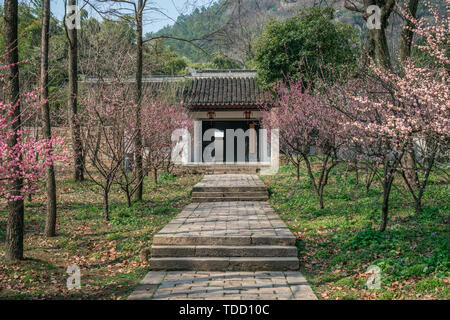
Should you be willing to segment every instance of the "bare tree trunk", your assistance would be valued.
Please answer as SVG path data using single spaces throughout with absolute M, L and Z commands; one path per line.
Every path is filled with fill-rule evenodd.
M 410 57 L 411 52 L 411 48 L 413 37 L 413 29 L 414 25 L 407 18 L 403 23 L 401 35 L 399 42 L 399 59 L 401 63 L 405 63 L 406 59 Z M 404 167 L 406 178 L 410 184 L 413 188 L 417 188 L 419 185 L 419 181 L 417 172 L 416 167 L 416 161 L 414 153 L 412 142 L 408 150 L 405 154 L 402 162 L 402 166 Z M 408 0 L 407 11 L 414 19 L 416 17 L 418 5 L 419 0 Z
M 319 200 L 320 208 L 323 209 L 325 208 L 323 197 L 325 187 L 328 183 L 328 179 L 330 171 L 339 163 L 334 160 L 330 154 L 326 154 L 324 159 L 322 161 L 322 165 L 319 178 L 316 180 L 313 173 L 312 167 L 307 155 L 304 154 L 302 155 L 306 165 L 308 174 L 312 183 L 314 191 L 317 196 Z M 329 165 L 327 164 L 331 158 L 331 164 Z
M 34 138 L 37 140 L 39 137 L 39 132 L 37 124 L 35 122 L 34 127 Z M 30 202 L 32 202 L 32 195 L 31 191 L 28 195 L 27 200 Z M 39 155 L 37 152 L 35 158 L 36 163 L 37 163 L 39 159 Z M 34 121 L 36 122 L 39 120 Z
M 323 194 L 323 186 L 319 191 L 319 200 L 320 208 L 323 209 L 324 209 L 325 205 L 324 207 Z
M 363 49 L 362 65 L 365 66 L 368 62 L 367 57 L 373 57 L 377 63 L 387 69 L 391 68 L 390 56 L 385 31 L 388 25 L 388 20 L 395 5 L 396 0 L 386 0 L 382 1 L 372 0 L 364 0 L 361 7 L 356 6 L 353 1 L 345 1 L 344 7 L 352 11 L 359 12 L 366 21 L 368 19 L 367 8 L 372 5 L 376 5 L 380 7 L 381 11 L 381 15 L 380 19 L 381 25 L 380 29 L 374 29 L 368 30 L 365 43 Z
M 69 88 L 68 107 L 70 114 L 70 121 L 74 159 L 74 181 L 80 182 L 84 180 L 84 164 L 83 149 L 82 145 L 80 124 L 77 118 L 77 105 L 78 85 L 77 81 L 78 71 L 78 48 L 77 29 L 74 27 L 69 28 L 65 25 L 67 32 L 69 47 Z M 76 0 L 68 0 L 69 5 L 76 5 Z
M 156 166 L 153 170 L 153 171 L 155 186 L 157 185 L 158 181 L 157 169 Z
M 382 22 L 382 26 L 381 29 L 376 29 L 372 30 L 373 34 L 373 37 L 375 45 L 375 59 L 379 65 L 380 65 L 387 69 L 390 69 L 391 67 L 390 55 L 386 37 L 386 35 L 385 31 L 387 27 L 387 23 Z
M 135 158 L 137 174 L 138 178 L 138 185 L 136 193 L 136 199 L 141 201 L 143 197 L 143 174 L 144 176 L 143 167 L 142 147 L 143 145 L 142 141 L 141 126 L 141 111 L 142 89 L 142 52 L 143 48 L 142 29 L 142 21 L 143 11 L 144 7 L 143 0 L 139 0 L 136 15 L 136 35 L 137 39 L 136 80 L 136 105 L 137 103 L 136 117 L 137 133 L 135 139 Z
M 41 84 L 40 82 L 41 90 L 41 98 L 44 102 L 41 107 L 42 115 L 43 136 L 47 139 L 51 139 L 50 108 L 48 98 L 48 64 L 49 42 L 50 5 L 50 0 L 43 0 L 42 34 L 41 35 Z M 56 218 L 57 214 L 56 201 L 56 187 L 54 165 L 49 165 L 46 169 L 47 213 L 45 231 L 47 237 L 52 237 L 56 235 Z
M 402 27 L 401 37 L 399 41 L 399 58 L 401 62 L 403 62 L 410 57 L 412 41 L 413 37 L 413 24 L 406 18 Z M 408 3 L 407 12 L 414 18 L 416 17 L 418 5 L 419 0 L 409 0 Z
M 382 213 L 382 222 L 380 227 L 380 231 L 383 232 L 386 230 L 388 218 L 389 202 L 389 193 L 386 191 L 385 190 L 383 194 Z
M 100 148 L 101 144 L 101 140 L 102 126 L 100 121 L 98 122 L 97 131 L 97 137 L 95 146 L 93 154 L 92 165 L 93 163 L 94 167 L 98 160 L 98 155 Z
M 106 221 L 109 221 L 109 187 L 107 186 L 104 190 L 104 204 L 103 202 L 104 206 L 104 213 Z
M 7 51 L 5 56 L 5 63 L 9 67 L 5 69 L 5 81 L 7 85 L 5 89 L 5 96 L 8 102 L 15 107 L 13 112 L 17 119 L 13 124 L 11 129 L 16 133 L 10 137 L 8 142 L 11 147 L 18 143 L 18 134 L 21 124 L 21 114 L 19 98 L 19 77 L 18 54 L 18 0 L 4 0 L 4 46 Z M 14 200 L 8 202 L 8 214 L 6 234 L 5 257 L 6 261 L 23 260 L 23 244 L 24 222 L 24 200 Z M 12 196 L 19 196 L 23 185 L 23 179 L 19 177 L 12 182 L 13 192 Z
M 367 32 L 366 37 L 361 53 L 360 62 L 361 68 L 366 68 L 370 60 L 367 58 L 375 56 L 374 55 L 375 45 L 373 37 L 371 32 Z
M 369 164 L 367 164 L 367 169 L 365 185 L 366 193 L 368 193 L 372 184 L 373 181 L 375 177 L 377 172 L 377 168 L 369 168 Z
M 382 214 L 382 222 L 380 226 L 380 231 L 383 232 L 386 230 L 387 225 L 388 221 L 389 203 L 389 199 L 392 186 L 394 178 L 394 174 L 388 166 L 387 160 L 386 159 L 384 168 L 383 187 L 383 193 Z
M 417 172 L 416 160 L 415 157 L 413 147 L 410 147 L 408 151 L 405 154 L 402 160 L 402 166 L 406 176 L 406 178 L 410 184 L 416 190 L 419 186 L 419 178 Z
M 131 196 L 130 191 L 128 185 L 126 188 L 125 194 L 126 193 L 127 202 L 127 206 L 130 207 L 132 206 Z
M 424 174 L 421 181 L 417 181 L 415 185 L 411 184 L 410 180 L 409 180 L 405 170 L 402 170 L 402 176 L 404 181 L 414 200 L 414 204 L 416 213 L 418 215 L 422 213 L 422 198 L 428 183 L 429 177 L 432 170 L 434 166 L 438 152 L 438 147 L 436 144 L 434 151 L 430 153 L 430 154 L 424 162 L 423 165 Z M 434 146 L 430 146 L 431 149 Z M 404 154 L 407 155 L 407 153 Z
M 356 183 L 358 186 L 359 182 L 359 173 L 358 162 L 357 158 L 354 162 L 355 172 Z

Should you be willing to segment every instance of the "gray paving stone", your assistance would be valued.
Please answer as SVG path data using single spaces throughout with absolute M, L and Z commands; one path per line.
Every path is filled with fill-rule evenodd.
M 164 278 L 167 272 L 163 271 L 161 272 L 149 272 L 144 278 L 141 282 L 141 284 L 146 285 L 151 285 L 160 284 Z
M 317 300 L 317 298 L 309 285 L 305 284 L 306 285 L 293 285 L 290 287 L 294 297 L 298 300 Z
M 128 296 L 128 300 L 150 300 L 158 286 L 159 285 L 152 284 L 154 285 L 144 284 L 139 284 L 133 292 Z
M 233 300 L 237 299 L 246 300 L 267 300 L 283 299 L 316 300 L 317 298 L 303 276 L 298 272 L 222 272 L 218 273 L 200 272 L 167 272 L 161 283 L 149 285 L 140 284 L 136 289 L 129 297 L 130 300 L 146 300 L 150 299 L 161 300 L 187 299 L 185 300 L 198 299 Z M 152 270 L 146 277 L 146 279 L 157 279 Z M 225 280 L 210 280 L 212 277 L 222 277 Z M 276 284 L 272 283 L 271 278 L 276 279 Z M 213 285 L 218 282 L 222 285 Z M 290 279 L 296 282 L 289 282 Z M 284 283 L 280 280 L 284 279 Z

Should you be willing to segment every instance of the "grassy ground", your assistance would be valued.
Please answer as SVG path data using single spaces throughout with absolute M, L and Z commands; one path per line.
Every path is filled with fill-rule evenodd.
M 189 202 L 189 195 L 192 187 L 201 177 L 189 174 L 180 178 L 166 175 L 162 177 L 157 187 L 149 180 L 145 181 L 144 202 L 134 203 L 131 209 L 127 207 L 125 197 L 115 189 L 111 195 L 111 220 L 107 223 L 103 217 L 102 198 L 99 188 L 89 181 L 78 184 L 67 178 L 58 181 L 58 195 L 59 203 L 57 237 L 48 239 L 43 236 L 45 221 L 45 197 L 42 193 L 35 196 L 33 202 L 26 202 L 25 218 L 26 230 L 24 243 L 26 260 L 12 265 L 6 265 L 4 261 L 4 246 L 7 215 L 4 203 L 0 203 L 0 299 L 124 299 L 143 277 L 148 270 L 146 262 L 141 262 L 140 255 L 143 250 L 151 245 L 153 235 L 159 230 Z M 66 272 L 67 267 L 74 264 L 81 267 L 81 290 L 67 290 L 66 283 L 68 276 Z
M 397 182 L 392 194 L 391 213 L 388 230 L 383 233 L 376 231 L 380 223 L 381 189 L 376 183 L 367 194 L 362 184 L 356 185 L 354 172 L 345 177 L 343 167 L 334 171 L 325 196 L 326 209 L 320 210 L 304 168 L 302 168 L 300 181 L 296 182 L 295 171 L 291 166 L 283 166 L 277 175 L 263 178 L 269 186 L 272 205 L 297 236 L 302 268 L 319 298 L 326 299 L 450 299 L 450 264 L 447 250 L 448 230 L 446 219 L 450 209 L 450 188 L 434 176 L 424 200 L 424 214 L 416 216 L 401 182 Z M 58 181 L 59 190 L 58 237 L 47 240 L 43 235 L 45 216 L 45 196 L 41 193 L 34 197 L 34 202 L 26 202 L 25 261 L 11 265 L 4 264 L 4 246 L 6 223 L 6 210 L 0 210 L 0 299 L 124 299 L 147 272 L 147 264 L 139 259 L 142 249 L 149 247 L 153 236 L 188 203 L 190 190 L 201 176 L 188 175 L 180 177 L 165 176 L 156 188 L 151 181 L 145 181 L 145 195 L 143 203 L 134 203 L 132 209 L 126 206 L 124 197 L 117 189 L 112 192 L 111 221 L 106 222 L 103 217 L 101 192 L 93 183 L 87 181 L 82 184 L 73 183 L 68 177 Z M 66 267 L 73 264 L 81 267 L 81 290 L 66 290 Z M 382 268 L 381 289 L 368 290 L 365 285 L 368 278 L 367 269 L 371 264 Z
M 304 168 L 302 167 L 300 181 L 297 182 L 294 168 L 290 166 L 283 166 L 277 175 L 264 178 L 271 194 L 271 203 L 298 238 L 299 254 L 303 270 L 319 298 L 326 299 L 450 299 L 450 258 L 448 252 L 448 233 L 447 216 L 450 211 L 450 187 L 434 176 L 425 197 L 423 215 L 416 215 L 402 183 L 398 181 L 392 193 L 391 210 L 388 230 L 382 233 L 377 231 L 380 223 L 382 190 L 379 185 L 373 185 L 368 194 L 362 184 L 356 185 L 355 173 L 349 173 L 346 178 L 342 167 L 333 172 L 325 197 L 326 208 L 321 210 L 313 193 L 312 186 Z M 380 266 L 382 272 L 380 289 L 367 289 L 365 284 L 368 278 L 367 268 L 372 265 Z

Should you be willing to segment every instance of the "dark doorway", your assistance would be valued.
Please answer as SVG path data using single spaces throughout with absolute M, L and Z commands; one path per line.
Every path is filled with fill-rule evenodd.
M 231 120 L 227 121 L 217 120 L 206 120 L 202 122 L 202 138 L 207 130 L 212 128 L 220 130 L 223 134 L 224 139 L 223 144 L 223 158 L 225 163 L 227 158 L 226 143 L 227 145 L 226 129 L 232 129 L 234 130 L 241 129 L 245 132 L 252 127 L 255 129 L 255 140 L 256 153 L 257 157 L 256 161 L 259 161 L 259 133 L 260 125 L 259 121 L 255 120 L 241 121 L 235 121 Z M 245 138 L 245 162 L 249 162 L 250 148 L 250 139 L 247 135 Z M 237 162 L 237 136 L 234 139 L 234 161 L 232 162 Z M 203 152 L 206 146 L 214 142 L 214 136 L 211 141 L 202 141 L 202 158 L 203 156 Z M 215 152 L 213 152 L 213 156 L 215 156 Z

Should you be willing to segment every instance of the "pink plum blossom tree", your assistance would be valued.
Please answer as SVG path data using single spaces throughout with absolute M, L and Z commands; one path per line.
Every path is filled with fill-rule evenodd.
M 423 42 L 419 45 L 415 44 L 415 48 L 423 52 L 429 59 L 420 65 L 412 59 L 406 59 L 399 73 L 379 66 L 372 61 L 366 73 L 348 81 L 342 88 L 335 86 L 330 92 L 336 99 L 329 105 L 346 116 L 341 126 L 347 137 L 349 148 L 365 159 L 372 159 L 382 165 L 381 179 L 383 191 L 381 232 L 385 230 L 388 222 L 389 202 L 390 192 L 396 175 L 401 174 L 413 198 L 417 213 L 422 210 L 421 200 L 427 184 L 429 176 L 437 158 L 443 150 L 447 149 L 450 132 L 450 106 L 447 68 L 449 63 L 446 53 L 448 46 L 448 17 L 441 20 L 436 9 L 430 8 L 435 21 L 417 20 L 409 16 L 415 27 L 414 32 Z M 412 144 L 416 146 L 418 157 L 418 168 L 406 168 L 403 159 Z M 416 185 L 410 183 L 406 176 L 406 170 L 418 169 L 417 175 L 420 179 Z
M 35 136 L 30 128 L 27 128 L 27 120 L 34 116 L 39 110 L 42 102 L 39 97 L 39 89 L 21 94 L 18 102 L 21 112 L 18 116 L 14 113 L 18 105 L 0 101 L 0 197 L 6 198 L 8 201 L 23 200 L 26 194 L 34 193 L 39 187 L 38 183 L 45 172 L 46 166 L 53 165 L 57 161 L 63 161 L 67 159 L 65 152 L 60 153 L 52 151 L 56 147 L 61 146 L 64 142 L 62 138 L 43 139 Z M 4 58 L 4 54 L 0 60 L 0 77 L 1 85 L 5 87 L 3 71 L 11 66 L 3 64 Z M 22 179 L 22 186 L 17 190 L 12 182 L 18 178 Z M 8 143 L 14 135 L 16 142 L 15 144 Z M 20 127 L 15 126 L 19 121 Z M 25 60 L 19 63 L 26 63 Z
M 263 111 L 263 126 L 279 129 L 280 143 L 280 149 L 292 159 L 297 168 L 297 180 L 300 162 L 297 157 L 303 158 L 314 190 L 319 200 L 321 209 L 325 207 L 323 197 L 326 184 L 327 185 L 330 172 L 339 162 L 338 151 L 343 142 L 339 138 L 340 122 L 341 114 L 327 106 L 323 97 L 319 94 L 315 94 L 309 89 L 304 87 L 302 79 L 283 83 L 276 88 L 276 98 L 272 104 L 274 108 Z M 321 162 L 318 167 L 312 164 L 312 147 L 317 150 L 315 157 Z
M 137 134 L 132 117 L 135 105 L 129 101 L 129 86 L 119 82 L 108 83 L 104 82 L 99 82 L 96 86 L 91 87 L 85 100 L 85 111 L 83 115 L 83 126 L 86 132 L 82 135 L 85 154 L 88 161 L 86 162 L 85 171 L 93 182 L 102 188 L 103 194 L 103 203 L 105 220 L 109 220 L 109 196 L 111 189 L 115 182 L 122 181 L 120 175 L 128 172 L 122 168 L 125 164 L 125 159 L 128 155 L 133 153 L 133 140 Z M 131 205 L 130 196 L 130 180 L 126 180 L 128 205 Z
M 146 102 L 142 107 L 141 113 L 142 123 L 142 136 L 145 148 L 144 157 L 147 170 L 152 172 L 155 185 L 158 181 L 158 170 L 168 167 L 168 162 L 170 164 L 173 145 L 172 138 L 172 133 L 177 129 L 190 129 L 190 124 L 189 117 L 181 105 L 168 102 L 166 98 L 158 97 L 151 102 Z
M 32 130 L 28 127 L 30 118 L 34 116 L 45 101 L 39 98 L 39 89 L 28 92 L 20 93 L 18 85 L 11 90 L 13 80 L 7 81 L 14 72 L 18 78 L 17 66 L 27 61 L 11 63 L 7 52 L 0 54 L 0 86 L 3 92 L 0 102 L 0 198 L 4 198 L 8 201 L 10 209 L 7 228 L 6 255 L 6 260 L 15 260 L 23 258 L 23 227 L 24 223 L 23 210 L 23 203 L 25 195 L 34 193 L 39 187 L 38 183 L 42 178 L 47 167 L 54 165 L 56 161 L 68 160 L 66 154 L 55 152 L 54 148 L 63 145 L 63 138 L 51 138 L 43 139 L 32 134 Z M 15 98 L 11 100 L 11 93 L 6 91 L 13 91 Z M 15 68 L 16 72 L 10 71 Z

